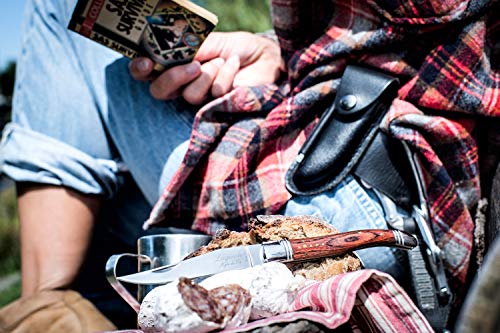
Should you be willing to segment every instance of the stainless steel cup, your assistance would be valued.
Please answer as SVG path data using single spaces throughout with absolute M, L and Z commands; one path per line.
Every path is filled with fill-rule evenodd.
M 111 256 L 108 260 L 106 266 L 106 276 L 111 285 L 126 302 L 137 312 L 139 311 L 140 303 L 149 291 L 151 291 L 157 285 L 138 285 L 138 291 L 137 298 L 133 297 L 117 279 L 116 272 L 118 261 L 124 257 L 134 257 L 138 259 L 138 271 L 143 271 L 166 265 L 175 264 L 179 262 L 185 257 L 210 241 L 212 237 L 207 235 L 191 234 L 160 234 L 156 235 L 143 236 L 137 240 L 137 254 L 126 253 Z
M 185 257 L 202 246 L 207 244 L 211 240 L 211 236 L 190 234 L 164 234 L 158 235 L 145 236 L 138 239 L 138 247 L 139 261 L 138 271 L 143 271 L 167 265 L 178 263 Z M 139 285 L 138 294 L 138 299 L 140 303 L 145 295 L 155 287 L 155 285 Z

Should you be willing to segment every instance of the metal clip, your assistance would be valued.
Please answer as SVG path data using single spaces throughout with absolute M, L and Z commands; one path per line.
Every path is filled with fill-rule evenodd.
M 427 256 L 429 265 L 434 277 L 439 300 L 447 303 L 451 297 L 451 295 L 445 274 L 442 252 L 435 242 L 427 223 L 427 221 L 424 217 L 425 215 L 420 208 L 414 207 L 413 215 L 421 234 L 423 240 L 426 246 L 425 252 Z
M 436 287 L 438 299 L 442 302 L 447 303 L 451 300 L 451 293 L 447 281 L 444 269 L 444 265 L 442 256 L 442 252 L 435 242 L 434 237 L 429 225 L 429 216 L 426 198 L 422 181 L 422 173 L 417 162 L 414 153 L 413 155 L 407 145 L 403 141 L 403 146 L 410 160 L 410 164 L 415 178 L 419 204 L 413 206 L 412 216 L 416 223 L 421 235 L 423 241 L 426 247 L 425 250 L 430 268 L 434 277 L 434 282 Z

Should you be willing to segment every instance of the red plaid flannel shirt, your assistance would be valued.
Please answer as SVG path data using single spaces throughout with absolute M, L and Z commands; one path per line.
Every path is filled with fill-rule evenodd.
M 234 230 L 245 229 L 248 219 L 258 214 L 276 213 L 291 197 L 284 185 L 286 171 L 315 123 L 322 108 L 321 101 L 333 97 L 346 64 L 355 63 L 375 68 L 399 77 L 402 86 L 383 123 L 383 129 L 393 136 L 408 143 L 419 155 L 424 173 L 433 231 L 445 255 L 447 271 L 454 285 L 463 285 L 468 267 L 472 248 L 473 222 L 469 210 L 480 198 L 478 154 L 473 132 L 475 116 L 496 117 L 500 115 L 500 78 L 498 54 L 494 57 L 500 34 L 498 15 L 500 7 L 497 1 L 478 0 L 460 1 L 452 0 L 402 1 L 372 0 L 362 1 L 346 0 L 322 1 L 300 0 L 272 0 L 273 23 L 288 70 L 288 77 L 282 84 L 239 88 L 201 108 L 195 119 L 190 145 L 182 166 L 164 191 L 145 226 L 158 224 L 188 227 L 212 234 L 222 226 Z

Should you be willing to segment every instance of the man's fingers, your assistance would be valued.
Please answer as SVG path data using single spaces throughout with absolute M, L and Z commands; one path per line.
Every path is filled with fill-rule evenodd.
M 250 66 L 243 69 L 235 76 L 233 85 L 234 87 L 245 86 L 255 86 L 272 82 L 275 82 L 279 76 L 280 72 L 278 67 L 273 68 L 269 68 L 258 66 Z
M 212 96 L 217 98 L 222 96 L 227 93 L 232 89 L 235 76 L 238 71 L 240 67 L 240 61 L 238 56 L 231 56 L 220 69 L 217 76 L 214 81 L 211 90 Z
M 164 100 L 173 98 L 177 96 L 180 88 L 185 85 L 194 80 L 201 74 L 201 66 L 199 62 L 195 61 L 188 64 L 176 66 L 165 71 L 152 82 L 150 88 L 150 92 L 153 97 L 160 100 Z
M 189 103 L 194 105 L 198 105 L 205 101 L 214 81 L 220 69 L 224 65 L 224 60 L 221 58 L 217 58 L 209 62 L 203 64 L 201 70 L 201 75 L 188 85 L 186 87 L 183 91 L 183 96 L 185 100 Z
M 207 37 L 200 47 L 195 56 L 195 60 L 202 62 L 202 63 L 222 56 L 222 52 L 226 43 L 226 37 L 227 33 L 211 32 Z
M 144 81 L 148 80 L 150 79 L 153 68 L 154 65 L 152 60 L 144 57 L 138 57 L 140 58 L 133 59 L 129 64 L 129 68 L 131 75 L 135 80 Z

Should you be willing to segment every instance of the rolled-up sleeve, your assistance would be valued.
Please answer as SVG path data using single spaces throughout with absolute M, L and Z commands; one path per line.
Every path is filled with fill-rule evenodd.
M 24 128 L 11 122 L 4 129 L 0 146 L 0 172 L 17 182 L 33 182 L 42 184 L 63 186 L 68 187 L 85 194 L 92 194 L 110 197 L 118 190 L 122 181 L 120 174 L 125 171 L 123 165 L 118 161 L 106 159 L 95 158 L 65 143 L 29 129 Z

